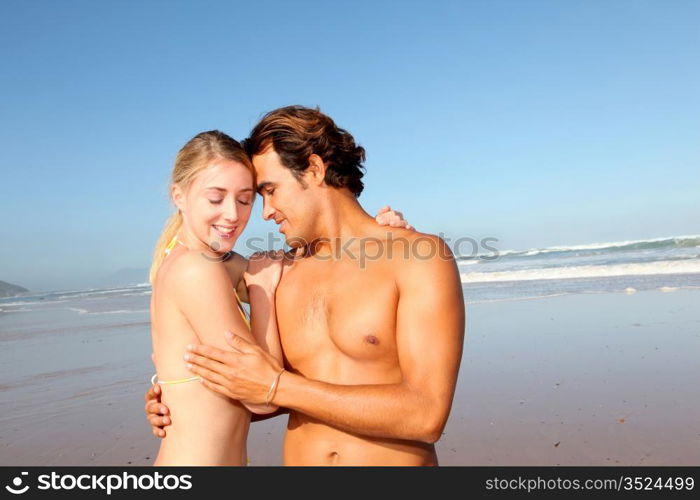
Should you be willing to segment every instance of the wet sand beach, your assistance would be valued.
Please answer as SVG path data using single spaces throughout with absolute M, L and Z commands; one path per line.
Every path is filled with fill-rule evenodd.
M 528 300 L 507 300 L 468 304 L 465 348 L 456 394 L 448 426 L 437 444 L 441 465 L 700 465 L 700 401 L 697 397 L 697 384 L 700 379 L 700 290 L 671 290 L 630 293 L 586 293 Z M 109 314 L 98 307 L 77 311 L 54 306 L 42 309 L 0 313 L 0 345 L 3 353 L 0 382 L 0 465 L 151 465 L 159 444 L 151 433 L 143 414 L 143 397 L 151 374 L 149 324 L 146 310 L 132 306 L 131 311 L 120 304 L 111 307 L 121 313 Z M 251 465 L 281 465 L 281 444 L 287 417 L 279 417 L 252 425 L 249 443 Z M 138 298 L 147 307 L 149 296 Z M 34 314 L 29 325 L 27 314 Z

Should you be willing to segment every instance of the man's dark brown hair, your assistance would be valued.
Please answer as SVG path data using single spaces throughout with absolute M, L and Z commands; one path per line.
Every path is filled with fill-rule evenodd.
M 280 157 L 283 165 L 290 169 L 295 177 L 301 182 L 303 174 L 309 166 L 309 158 L 312 153 L 317 155 L 326 163 L 325 183 L 336 188 L 347 188 L 358 198 L 364 187 L 362 180 L 364 167 L 362 163 L 365 159 L 365 149 L 355 143 L 354 138 L 345 130 L 336 126 L 332 119 L 318 110 L 301 106 L 288 106 L 268 112 L 252 131 L 250 137 L 244 141 L 243 145 L 247 153 L 251 156 L 262 153 L 271 145 Z

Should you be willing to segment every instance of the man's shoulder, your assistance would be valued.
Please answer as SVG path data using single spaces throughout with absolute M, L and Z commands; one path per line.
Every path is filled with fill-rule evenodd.
M 390 245 L 391 253 L 388 255 L 399 290 L 430 289 L 431 283 L 437 286 L 442 286 L 447 283 L 456 283 L 458 279 L 458 271 L 452 250 L 443 238 L 436 235 L 407 230 L 407 233 L 393 239 Z
M 453 262 L 454 258 L 453 254 L 448 244 L 439 236 L 431 234 L 408 230 L 402 230 L 390 233 L 386 241 L 388 250 L 391 249 L 393 255 L 399 257 L 398 261 L 409 265 L 421 263 L 442 262 Z
M 460 273 L 452 251 L 446 241 L 439 236 L 425 233 L 416 233 L 406 237 L 406 241 L 410 243 L 410 250 L 407 258 L 403 255 L 392 263 L 394 282 L 399 295 L 399 301 L 402 313 L 414 314 L 418 311 L 427 314 L 434 314 L 453 313 L 458 308 L 463 308 L 463 296 Z M 430 305 L 426 310 L 426 303 Z

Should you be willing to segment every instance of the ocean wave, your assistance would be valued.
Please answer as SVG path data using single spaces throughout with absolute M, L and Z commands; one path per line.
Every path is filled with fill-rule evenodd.
M 478 260 L 461 260 L 457 262 L 459 266 L 468 266 L 478 264 L 481 262 Z
M 562 292 L 560 293 L 556 293 L 540 295 L 522 296 L 507 297 L 487 299 L 480 299 L 468 301 L 468 304 L 482 304 L 504 302 L 521 301 L 525 301 L 545 299 L 563 296 L 572 295 L 572 292 Z
M 47 299 L 45 300 L 41 299 L 39 300 L 26 301 L 12 302 L 0 302 L 3 307 L 18 306 L 30 305 L 35 306 L 44 306 L 46 305 L 67 302 L 67 300 L 53 300 Z
M 103 311 L 89 311 L 85 309 L 79 308 L 69 308 L 69 310 L 76 312 L 80 315 L 88 314 L 89 315 L 117 314 L 122 314 L 143 313 L 150 311 L 147 309 L 130 310 L 130 309 L 115 310 Z
M 557 246 L 519 250 L 506 250 L 498 252 L 498 258 L 524 258 L 542 255 L 577 253 L 602 253 L 644 250 L 653 250 L 669 248 L 700 248 L 700 235 L 685 235 L 641 240 L 633 240 L 614 242 L 606 242 L 564 246 Z M 483 256 L 463 256 L 458 258 L 462 263 L 478 259 L 484 259 L 484 256 L 491 256 L 491 253 Z
M 6 306 L 18 306 L 34 304 L 37 302 L 25 301 L 21 301 L 19 302 L 4 302 L 1 304 L 5 307 Z
M 58 299 L 70 299 L 97 296 L 116 294 L 127 295 L 131 295 L 124 292 L 136 292 L 132 295 L 140 295 L 147 294 L 151 291 L 137 291 L 137 289 L 141 289 L 145 287 L 139 285 L 139 286 L 122 287 L 118 288 L 89 290 L 70 292 L 57 296 Z
M 146 313 L 150 311 L 147 309 L 139 309 L 135 310 L 126 309 L 122 310 L 103 311 L 89 312 L 88 314 L 94 315 L 111 314 L 127 314 Z
M 120 294 L 120 297 L 137 296 L 141 296 L 150 295 L 152 294 L 152 290 L 147 290 L 147 291 L 132 293 L 128 293 Z
M 644 263 L 606 265 L 591 265 L 560 267 L 553 267 L 510 271 L 488 272 L 470 272 L 460 274 L 462 283 L 538 280 L 550 280 L 584 278 L 668 274 L 685 274 L 700 273 L 700 261 L 661 261 Z

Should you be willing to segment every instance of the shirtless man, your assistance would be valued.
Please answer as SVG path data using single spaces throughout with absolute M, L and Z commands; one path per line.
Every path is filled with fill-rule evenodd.
M 289 409 L 290 415 L 284 445 L 285 465 L 438 465 L 434 444 L 439 439 L 449 414 L 461 358 L 464 329 L 464 306 L 459 275 L 449 247 L 438 237 L 402 229 L 385 230 L 356 201 L 363 188 L 361 166 L 365 151 L 356 145 L 352 137 L 317 110 L 290 106 L 269 113 L 254 129 L 246 147 L 253 160 L 265 219 L 274 219 L 290 246 L 298 249 L 294 258 L 286 261 L 275 295 L 277 322 L 285 360 L 285 371 L 276 359 L 239 336 L 225 335 L 233 352 L 197 344 L 186 356 L 189 368 L 213 390 L 251 404 L 269 403 Z

